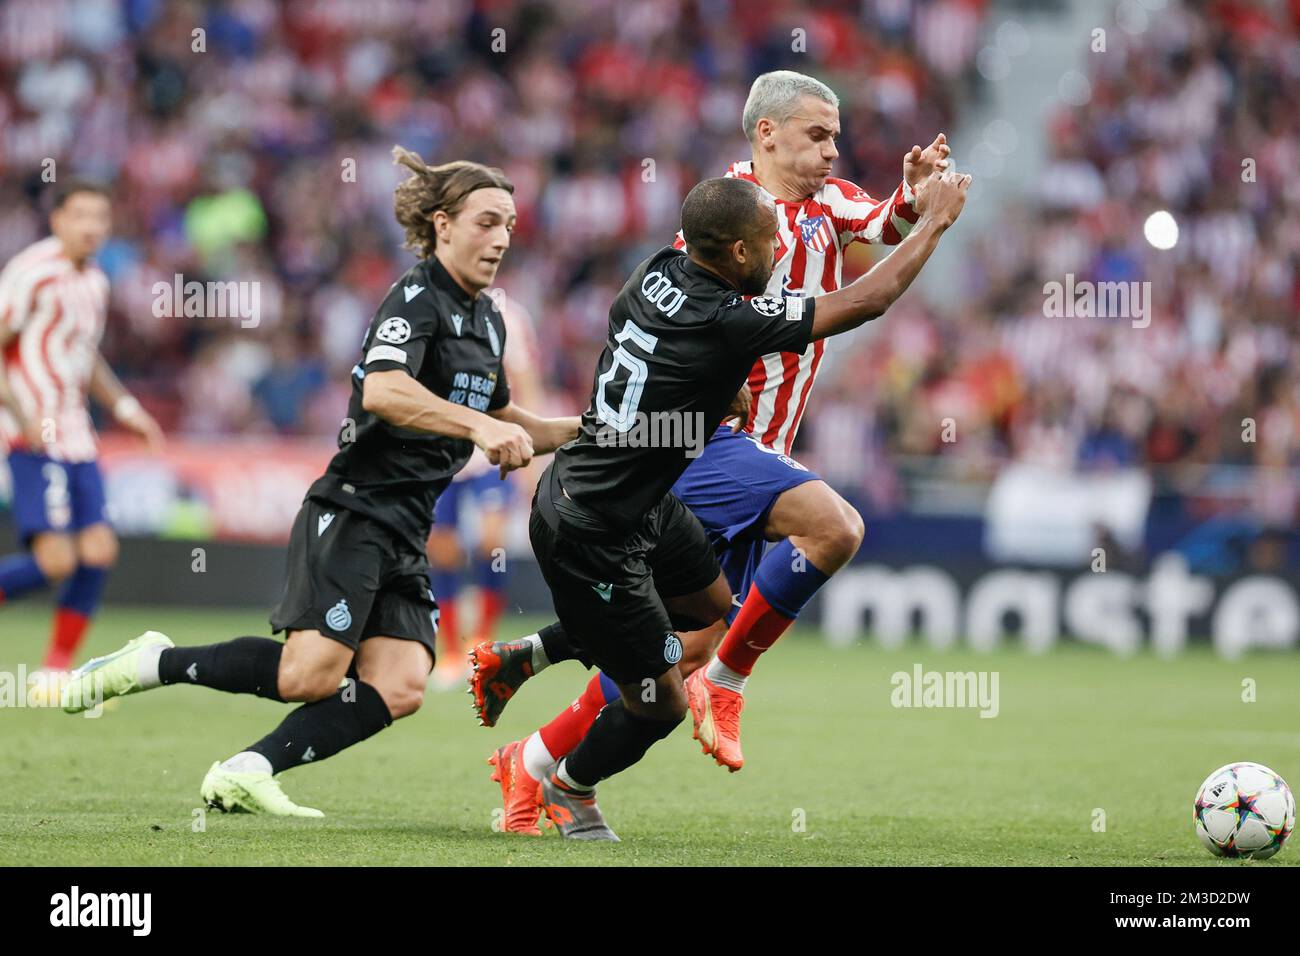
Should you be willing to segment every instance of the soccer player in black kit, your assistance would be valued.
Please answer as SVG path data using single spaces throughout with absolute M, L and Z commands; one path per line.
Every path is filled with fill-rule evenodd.
M 698 521 L 669 490 L 690 461 L 681 442 L 646 440 L 655 437 L 711 433 L 719 424 L 759 354 L 804 351 L 810 341 L 849 330 L 882 314 L 912 281 L 963 207 L 970 178 L 949 172 L 935 174 L 924 184 L 915 207 L 920 216 L 910 235 L 866 275 L 837 292 L 811 298 L 763 296 L 774 263 L 778 218 L 770 195 L 739 177 L 704 180 L 690 191 L 681 209 L 685 252 L 665 247 L 638 266 L 611 306 L 608 341 L 598 363 L 592 401 L 582 418 L 577 440 L 561 447 L 540 481 L 530 521 L 530 537 L 559 619 L 573 647 L 618 684 L 622 697 L 604 708 L 582 741 L 542 781 L 543 810 L 566 838 L 617 841 L 595 802 L 596 783 L 638 762 L 652 744 L 668 735 L 686 713 L 687 701 L 677 663 L 682 654 L 670 598 L 676 594 L 730 592 Z M 698 415 L 699 432 L 686 423 Z
M 275 633 L 286 632 L 286 642 L 250 636 L 207 646 L 176 647 L 167 636 L 151 631 L 75 672 L 62 697 L 65 711 L 84 711 L 103 699 L 170 684 L 194 684 L 281 701 L 303 701 L 272 733 L 210 769 L 200 788 L 204 801 L 221 810 L 292 816 L 322 816 L 320 811 L 292 803 L 273 776 L 283 770 L 331 756 L 419 709 L 435 653 L 436 604 L 429 590 L 425 549 L 437 497 L 479 446 L 504 475 L 575 437 L 577 418 L 542 419 L 512 404 L 503 363 L 506 327 L 487 289 L 509 245 L 515 219 L 512 185 L 499 170 L 461 161 L 432 167 L 399 146 L 393 154 L 412 173 L 395 191 L 395 213 L 420 261 L 393 284 L 370 324 L 352 380 L 352 393 L 336 456 L 308 491 L 291 533 L 286 589 L 270 620 Z

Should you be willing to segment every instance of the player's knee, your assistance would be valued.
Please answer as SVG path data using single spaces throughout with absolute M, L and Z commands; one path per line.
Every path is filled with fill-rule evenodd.
M 443 530 L 432 533 L 428 541 L 427 553 L 430 563 L 439 570 L 458 570 L 463 563 L 463 557 L 460 551 L 459 544 L 455 534 Z
M 75 572 L 78 561 L 77 551 L 70 539 L 62 536 L 38 540 L 32 550 L 33 557 L 43 576 L 52 584 L 58 584 L 70 578 Z
M 713 625 L 722 620 L 731 608 L 733 598 L 730 587 L 725 578 L 720 578 L 720 584 L 709 589 L 708 593 L 710 618 L 708 624 Z
M 279 694 L 284 701 L 314 702 L 330 697 L 338 690 L 343 676 L 334 672 L 333 670 L 289 660 L 282 657 L 277 682 Z
M 106 528 L 93 533 L 84 534 L 77 542 L 77 555 L 80 564 L 103 569 L 111 568 L 116 564 L 119 553 L 119 543 L 115 534 Z
M 857 552 L 863 540 L 865 532 L 864 523 L 858 511 L 846 502 L 842 502 L 842 506 L 835 518 L 824 523 L 817 534 L 821 549 L 833 567 L 821 569 L 825 571 L 834 570 L 850 561 Z
M 424 701 L 426 680 L 404 681 L 376 688 L 388 709 L 393 720 L 412 715 L 420 709 Z

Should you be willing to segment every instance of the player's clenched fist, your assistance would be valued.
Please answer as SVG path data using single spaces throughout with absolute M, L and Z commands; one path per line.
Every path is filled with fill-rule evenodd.
M 519 425 L 488 418 L 485 423 L 476 428 L 471 438 L 485 453 L 490 463 L 500 467 L 502 478 L 508 471 L 528 466 L 534 453 L 533 443 L 527 431 Z
M 918 213 L 931 219 L 946 227 L 951 225 L 961 213 L 972 178 L 969 174 L 962 175 L 952 171 L 931 174 L 920 191 L 915 207 Z

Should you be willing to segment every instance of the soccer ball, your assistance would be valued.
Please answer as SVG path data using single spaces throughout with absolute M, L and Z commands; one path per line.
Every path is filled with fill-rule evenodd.
M 1295 824 L 1295 799 L 1286 782 L 1269 768 L 1257 763 L 1239 762 L 1218 768 L 1207 778 L 1198 791 L 1194 807 L 1194 820 L 1197 836 L 1210 852 L 1217 856 L 1265 859 L 1277 853 L 1289 837 Z

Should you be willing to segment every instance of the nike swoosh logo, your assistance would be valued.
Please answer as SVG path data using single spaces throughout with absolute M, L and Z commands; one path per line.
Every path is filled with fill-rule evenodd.
M 406 302 L 409 303 L 417 295 L 424 290 L 424 286 L 414 285 L 404 286 L 403 290 Z
M 323 515 L 318 518 L 318 537 L 322 536 L 324 532 L 331 524 L 334 518 L 334 514 L 329 514 Z

